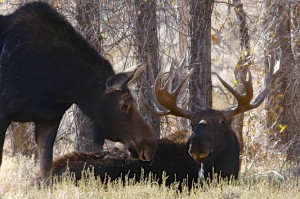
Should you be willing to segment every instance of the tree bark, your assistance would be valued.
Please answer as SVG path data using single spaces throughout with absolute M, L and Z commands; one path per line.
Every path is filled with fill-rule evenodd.
M 177 0 L 177 3 L 176 3 L 179 7 L 178 12 L 179 28 L 178 32 L 179 44 L 179 59 L 183 59 L 187 57 L 186 56 L 188 51 L 188 36 L 187 38 L 188 32 L 189 15 L 188 4 L 188 0 Z
M 295 2 L 290 4 L 291 18 L 291 44 L 294 61 L 293 66 L 287 72 L 288 75 L 289 73 L 287 87 L 285 96 L 286 114 L 288 133 L 288 139 L 291 144 L 291 146 L 288 151 L 289 158 L 294 159 L 299 159 L 300 153 L 300 2 Z
M 286 144 L 290 141 L 297 132 L 297 123 L 294 123 L 295 119 L 289 115 L 294 111 L 295 105 L 292 101 L 295 100 L 294 92 L 290 92 L 291 87 L 297 80 L 295 76 L 293 54 L 291 44 L 291 21 L 289 7 L 290 9 L 290 3 L 286 2 L 276 3 L 270 0 L 266 1 L 265 32 L 265 42 L 266 46 L 265 57 L 267 58 L 265 64 L 267 70 L 274 65 L 278 72 L 274 78 L 270 93 L 267 99 L 266 105 L 267 111 L 267 126 L 271 134 L 270 139 L 279 143 L 279 145 Z
M 189 64 L 190 68 L 194 68 L 194 71 L 191 77 L 189 88 L 190 90 L 190 101 L 192 104 L 191 110 L 208 109 L 212 107 L 212 93 L 211 70 L 211 16 L 213 9 L 213 1 L 209 0 L 189 0 L 190 11 L 189 28 L 190 41 Z
M 188 50 L 188 31 L 189 25 L 188 27 L 189 21 L 189 0 L 177 0 L 177 4 L 179 8 L 178 11 L 178 17 L 179 25 L 178 34 L 179 46 L 178 44 L 179 50 L 179 59 L 177 60 L 180 64 L 180 61 L 187 58 Z M 190 127 L 189 120 L 185 118 L 180 118 L 180 127 L 183 129 L 187 129 Z M 186 103 L 182 103 L 181 106 L 184 109 L 188 109 L 189 105 L 189 100 L 185 100 Z M 187 94 L 188 96 L 188 91 Z
M 150 85 L 154 85 L 154 81 L 153 77 L 156 77 L 160 69 L 159 64 L 159 51 L 157 30 L 156 1 L 134 0 L 136 21 L 135 22 L 135 35 L 136 39 L 135 43 L 137 62 L 143 62 L 147 63 L 148 67 L 146 71 L 146 78 L 148 82 L 149 80 Z M 160 137 L 160 118 L 156 117 L 152 115 L 147 112 L 144 106 L 142 106 L 142 111 L 150 121 L 155 131 L 158 138 Z

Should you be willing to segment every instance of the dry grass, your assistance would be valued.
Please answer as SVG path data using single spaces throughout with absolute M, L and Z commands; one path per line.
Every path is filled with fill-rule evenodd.
M 282 182 L 277 175 L 262 175 L 264 170 L 268 170 L 268 168 L 259 168 L 259 170 L 248 171 L 247 173 L 242 173 L 238 182 L 228 184 L 223 182 L 218 184 L 214 183 L 202 187 L 194 188 L 189 194 L 186 190 L 181 193 L 172 188 L 161 187 L 150 181 L 146 181 L 139 183 L 130 181 L 123 187 L 120 182 L 111 183 L 105 186 L 95 179 L 81 181 L 79 186 L 75 186 L 70 178 L 66 178 L 61 182 L 55 183 L 51 189 L 44 188 L 39 189 L 32 183 L 37 171 L 36 164 L 33 158 L 30 159 L 22 156 L 16 157 L 9 157 L 5 156 L 0 173 L 0 198 L 10 199 L 24 198 L 68 198 L 72 199 L 79 198 L 120 198 L 124 199 L 129 198 L 187 198 L 220 198 L 222 199 L 241 198 L 245 199 L 250 198 L 300 198 L 300 188 L 295 179 L 289 178 Z M 276 165 L 279 163 L 275 161 L 267 165 Z

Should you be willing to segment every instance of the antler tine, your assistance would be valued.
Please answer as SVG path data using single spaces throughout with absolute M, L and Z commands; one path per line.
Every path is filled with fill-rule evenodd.
M 163 84 L 162 80 L 163 82 L 163 73 L 164 72 L 160 71 L 156 79 L 155 78 L 155 82 L 154 86 L 155 84 L 154 90 L 156 93 L 156 90 L 160 90 L 161 88 L 165 88 L 166 87 L 166 83 L 165 85 L 161 85 Z
M 246 73 L 244 76 L 241 72 L 242 78 L 242 79 L 246 92 L 247 99 L 249 99 L 249 103 L 253 97 L 253 90 L 252 75 L 248 67 L 246 69 L 245 67 Z M 249 79 L 247 81 L 246 77 L 247 79 L 247 75 L 249 75 Z
M 274 67 L 272 66 L 269 71 L 266 79 L 266 85 L 265 87 L 256 98 L 253 103 L 253 107 L 255 108 L 259 106 L 264 100 L 267 96 L 269 89 L 273 80 L 273 78 L 276 73 L 274 75 Z
M 183 78 L 179 84 L 174 90 L 174 91 L 171 90 L 172 88 L 171 89 L 171 85 L 168 80 L 167 84 L 168 83 L 169 85 L 169 89 L 170 87 L 171 93 L 172 95 L 177 98 L 177 97 L 180 93 L 180 90 L 181 92 L 183 86 L 184 86 L 191 75 L 193 73 L 194 69 L 192 69 L 186 73 L 188 74 Z M 172 81 L 174 78 L 176 70 L 177 71 L 182 71 L 183 69 L 184 64 L 185 62 L 185 58 L 183 58 L 179 65 L 177 69 L 174 68 L 173 61 L 172 62 L 170 70 L 170 74 L 169 76 L 171 79 Z
M 181 91 L 183 86 L 185 85 L 187 81 L 190 77 L 194 70 L 195 69 L 191 69 L 188 73 L 180 83 L 177 87 L 172 93 L 176 96 L 178 96 L 180 92 Z
M 228 90 L 232 93 L 235 98 L 237 98 L 241 95 L 232 87 L 224 80 L 216 73 L 214 71 L 213 74 L 215 74 L 219 80 L 227 90 Z
M 267 87 L 263 89 L 263 92 L 262 90 L 258 96 L 257 96 L 252 105 L 252 108 L 257 108 L 264 100 L 267 96 L 268 91 Z
M 155 96 L 153 92 L 153 88 L 151 87 L 149 83 L 145 78 L 145 76 L 144 75 L 141 79 L 141 80 L 146 88 L 146 92 L 143 92 L 145 93 L 140 92 L 140 98 L 143 103 L 146 107 L 148 111 L 150 111 L 153 115 L 160 116 L 166 115 L 169 114 L 170 111 L 160 106 L 159 108 L 159 104 L 157 101 Z M 148 100 L 146 100 L 144 96 L 146 93 L 147 97 Z M 161 110 L 161 109 L 165 109 L 166 110 Z
M 155 103 L 152 102 L 154 101 L 150 101 L 150 103 L 146 100 L 144 96 L 140 93 L 140 98 L 146 107 L 148 111 L 150 111 L 153 115 L 160 116 L 168 115 L 170 111 L 168 110 L 159 110 L 156 106 L 155 108 Z
M 155 80 L 154 87 L 152 89 L 148 82 L 147 82 L 144 77 L 143 81 L 144 81 L 148 91 L 147 93 L 151 92 L 151 100 L 150 103 L 146 101 L 143 95 L 141 95 L 141 100 L 145 103 L 146 107 L 149 111 L 155 115 L 160 116 L 171 114 L 182 117 L 190 119 L 193 115 L 194 113 L 190 111 L 182 109 L 177 106 L 177 99 L 179 95 L 181 90 L 187 81 L 191 74 L 193 70 L 190 70 L 188 73 L 183 79 L 174 91 L 172 91 L 172 82 L 175 76 L 176 70 L 180 70 L 174 68 L 173 64 L 172 62 L 171 67 L 169 73 L 163 73 L 162 70 L 159 73 Z M 169 110 L 167 110 L 161 111 L 156 109 L 155 106 L 157 107 L 157 105 L 164 106 L 162 107 Z M 152 93 L 153 91 L 155 95 L 155 97 Z M 184 63 L 179 64 L 182 66 L 183 64 Z M 158 103 L 154 102 L 158 101 Z
M 226 88 L 231 92 L 236 99 L 237 100 L 237 104 L 236 106 L 224 111 L 223 112 L 224 116 L 230 121 L 234 118 L 233 117 L 243 112 L 245 112 L 254 108 L 259 105 L 253 104 L 251 104 L 251 101 L 253 97 L 253 91 L 252 76 L 250 71 L 249 68 L 245 68 L 246 71 L 247 69 L 245 76 L 242 74 L 242 82 L 244 86 L 246 91 L 245 94 L 241 94 L 228 84 L 218 75 L 217 76 L 218 78 L 224 86 Z M 249 75 L 249 79 L 247 81 L 247 75 Z
M 245 76 L 241 73 L 242 77 L 241 79 L 246 91 L 245 94 L 241 94 L 228 84 L 217 74 L 216 74 L 218 78 L 224 86 L 226 88 L 233 94 L 237 101 L 237 105 L 227 110 L 223 111 L 223 113 L 228 120 L 232 121 L 233 117 L 243 112 L 245 112 L 255 108 L 259 106 L 264 100 L 267 94 L 267 90 L 265 89 L 258 95 L 254 101 L 254 103 L 250 103 L 253 98 L 253 90 L 252 77 L 251 72 L 249 68 L 245 68 L 246 72 Z M 248 81 L 247 79 L 247 75 L 249 75 Z
M 174 77 L 175 72 L 173 66 L 172 66 L 169 73 L 167 74 L 166 78 L 167 78 L 166 82 L 162 82 L 164 81 L 164 79 L 162 71 L 159 73 L 155 81 L 155 86 L 154 86 L 156 98 L 161 105 L 170 110 L 169 114 L 171 114 L 182 117 L 190 119 L 192 117 L 193 113 L 193 112 L 179 108 L 177 105 L 177 100 L 179 95 L 182 88 L 185 84 L 190 76 L 193 70 L 189 71 L 189 72 L 183 79 L 174 91 L 172 91 L 172 86 L 171 84 Z

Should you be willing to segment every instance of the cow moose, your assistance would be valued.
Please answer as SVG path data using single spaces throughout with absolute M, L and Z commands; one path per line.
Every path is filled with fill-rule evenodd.
M 171 134 L 158 140 L 157 145 L 157 149 L 154 157 L 151 161 L 147 162 L 134 158 L 135 151 L 130 149 L 128 150 L 134 154 L 129 153 L 127 149 L 120 149 L 116 148 L 110 149 L 104 149 L 97 153 L 91 153 L 73 152 L 65 155 L 54 160 L 53 165 L 53 175 L 58 176 L 58 180 L 66 175 L 70 175 L 76 182 L 86 177 L 96 177 L 104 183 L 115 180 L 120 179 L 124 182 L 128 179 L 133 179 L 138 182 L 144 179 L 149 179 L 153 178 L 158 184 L 170 185 L 174 182 L 178 182 L 178 189 L 182 191 L 183 185 L 187 185 L 189 189 L 198 181 L 198 165 L 196 161 L 192 159 L 188 153 L 188 141 L 190 136 L 190 132 L 186 130 L 182 130 Z M 89 171 L 91 175 L 87 175 L 84 171 Z
M 94 122 L 94 141 L 97 146 L 103 144 L 104 138 L 121 142 L 128 146 L 135 147 L 141 160 L 149 161 L 153 158 L 157 145 L 153 130 L 139 113 L 136 103 L 127 85 L 134 82 L 145 66 L 138 67 L 135 71 L 115 74 L 110 63 L 97 52 L 71 25 L 66 19 L 47 3 L 43 2 L 32 2 L 24 5 L 11 14 L 4 16 L 0 16 L 0 147 L 0 166 L 2 161 L 3 146 L 6 130 L 11 121 L 22 122 L 34 121 L 36 126 L 35 135 L 40 162 L 41 179 L 48 183 L 52 172 L 53 146 L 60 121 L 65 111 L 74 103 Z
M 246 90 L 245 94 L 241 94 L 227 83 L 216 73 L 217 77 L 224 86 L 226 88 L 231 92 L 236 99 L 238 105 L 226 110 L 216 110 L 212 109 L 191 111 L 180 108 L 177 104 L 178 97 L 187 80 L 192 72 L 192 70 L 188 73 L 173 91 L 172 91 L 175 73 L 179 70 L 183 70 L 184 59 L 177 70 L 172 65 L 170 72 L 166 74 L 160 72 L 157 77 L 153 89 L 146 81 L 145 84 L 148 88 L 147 91 L 153 91 L 148 93 L 148 100 L 141 96 L 149 111 L 158 116 L 170 114 L 191 120 L 192 132 L 189 142 L 189 147 L 188 152 L 193 159 L 198 163 L 199 169 L 199 179 L 212 179 L 216 173 L 216 178 L 237 179 L 240 167 L 239 154 L 240 156 L 240 148 L 237 136 L 231 127 L 231 123 L 234 117 L 239 114 L 257 107 L 262 103 L 267 95 L 268 89 L 273 76 L 273 69 L 270 70 L 268 76 L 268 80 L 266 87 L 256 98 L 252 104 L 253 90 L 252 77 L 249 68 L 244 68 L 246 76 L 242 76 L 242 82 Z M 158 110 L 157 107 L 163 107 L 165 108 L 162 110 Z

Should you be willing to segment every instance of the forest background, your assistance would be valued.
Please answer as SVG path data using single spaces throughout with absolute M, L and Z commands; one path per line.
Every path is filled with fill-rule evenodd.
M 245 0 L 213 1 L 209 0 L 114 0 L 53 0 L 49 2 L 64 14 L 77 30 L 81 32 L 98 51 L 110 60 L 116 71 L 123 71 L 142 61 L 147 63 L 151 67 L 146 76 L 149 82 L 154 83 L 154 78 L 160 70 L 168 71 L 171 64 L 178 65 L 183 59 L 186 69 L 195 69 L 189 83 L 178 104 L 183 107 L 191 110 L 213 108 L 222 110 L 233 106 L 236 102 L 229 92 L 223 87 L 212 72 L 216 72 L 239 91 L 243 92 L 239 74 L 247 67 L 252 71 L 255 94 L 259 93 L 269 81 L 266 75 L 270 68 L 274 68 L 275 74 L 268 96 L 263 105 L 254 110 L 240 115 L 233 124 L 235 130 L 239 137 L 242 148 L 241 158 L 243 166 L 240 173 L 246 173 L 252 169 L 264 166 L 270 162 L 276 160 L 276 164 L 271 169 L 284 176 L 286 171 L 292 175 L 300 175 L 299 155 L 300 151 L 300 15 L 300 1 L 276 0 L 255 1 Z M 59 156 L 74 149 L 82 151 L 93 151 L 90 132 L 90 122 L 74 104 L 66 113 L 61 125 L 55 146 L 55 156 Z M 29 156 L 36 153 L 33 134 L 34 124 L 30 123 L 13 123 L 7 133 L 7 138 L 5 144 L 5 155 L 12 157 L 21 154 Z M 190 128 L 188 120 L 169 116 L 158 118 L 148 113 L 140 102 L 140 108 L 157 132 L 157 137 L 162 137 L 177 130 Z M 0 14 L 8 14 L 21 5 L 30 1 L 16 0 L 0 0 Z M 139 103 L 140 86 L 134 86 L 133 91 Z M 106 146 L 115 145 L 107 141 Z

